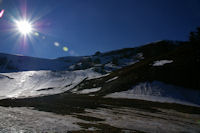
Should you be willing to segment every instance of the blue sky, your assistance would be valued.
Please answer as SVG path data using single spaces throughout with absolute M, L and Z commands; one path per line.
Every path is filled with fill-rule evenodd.
M 200 26 L 200 0 L 0 0 L 0 9 L 5 9 L 5 14 L 0 20 L 0 52 L 4 53 L 17 54 L 46 58 L 55 58 L 63 56 L 85 55 L 89 55 L 99 51 L 103 52 L 122 48 L 139 46 L 151 42 L 164 39 L 173 40 L 187 40 L 189 32 L 193 30 L 198 26 Z M 24 44 L 23 36 L 19 35 L 13 28 L 15 25 L 12 19 L 20 19 L 26 10 L 26 18 L 27 18 L 34 22 L 34 32 L 30 34 L 25 43 Z M 67 47 L 69 51 L 64 51 L 62 47 Z M 59 42 L 59 46 L 54 45 L 55 42 Z M 36 31 L 39 35 L 34 35 Z

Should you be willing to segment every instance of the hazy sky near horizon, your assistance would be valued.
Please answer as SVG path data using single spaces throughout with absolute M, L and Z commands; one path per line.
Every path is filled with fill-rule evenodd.
M 90 55 L 98 51 L 103 52 L 122 48 L 139 46 L 151 42 L 164 39 L 171 40 L 179 40 L 183 41 L 188 39 L 188 34 L 198 26 L 200 26 L 200 0 L 0 0 L 0 10 L 5 9 L 4 15 L 0 20 L 0 52 L 3 53 L 18 54 L 22 55 L 46 58 L 55 58 L 63 56 Z M 15 26 L 16 28 L 15 20 L 20 20 L 21 18 L 25 18 L 31 22 L 35 30 L 26 37 L 26 38 L 16 31 Z

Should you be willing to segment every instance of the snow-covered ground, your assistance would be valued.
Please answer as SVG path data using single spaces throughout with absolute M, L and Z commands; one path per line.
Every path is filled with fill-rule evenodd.
M 174 61 L 172 60 L 160 60 L 158 61 L 154 61 L 154 64 L 151 66 L 162 66 L 166 64 L 172 63 Z
M 159 109 L 160 112 L 155 113 L 142 110 L 138 110 L 133 108 L 122 108 L 118 107 L 116 108 L 111 108 L 113 109 L 107 108 L 90 109 L 86 109 L 87 113 L 83 114 L 82 115 L 94 117 L 104 119 L 105 121 L 100 122 L 106 124 L 116 127 L 121 128 L 125 131 L 127 131 L 127 133 L 137 131 L 152 133 L 171 133 L 186 132 L 199 133 L 200 131 L 200 123 L 197 122 L 200 120 L 200 116 L 199 115 L 183 113 L 178 112 L 173 110 L 163 109 Z
M 64 116 L 51 113 L 34 110 L 26 108 L 10 108 L 0 107 L 0 133 L 42 133 L 46 132 L 53 133 L 65 133 L 68 131 L 76 130 L 80 130 L 81 128 L 76 124 L 74 123 L 78 122 L 82 122 L 82 120 L 76 118 L 68 115 Z
M 200 131 L 200 125 L 199 121 L 200 119 L 200 115 L 194 114 L 183 113 L 172 110 L 156 108 L 160 111 L 155 113 L 154 112 L 150 112 L 146 110 L 140 110 L 133 108 L 123 107 L 125 108 L 118 107 L 108 108 L 86 109 L 86 113 L 79 113 L 71 115 L 59 115 L 47 112 L 40 111 L 34 110 L 30 108 L 10 108 L 0 107 L 0 133 L 47 133 L 45 132 L 52 133 L 65 133 L 69 131 L 77 131 L 83 130 L 87 131 L 90 130 L 102 132 L 100 128 L 94 126 L 100 124 L 104 124 L 104 128 L 109 125 L 114 127 L 121 128 L 122 131 L 131 132 L 137 131 L 153 133 L 157 132 L 168 133 L 186 132 L 199 133 Z M 97 121 L 93 122 L 91 121 L 83 120 L 76 118 L 76 115 L 80 115 L 88 117 L 93 117 L 105 120 L 103 121 Z M 88 125 L 88 128 L 79 127 L 78 123 L 84 123 Z
M 106 96 L 104 97 L 119 98 L 138 99 L 154 101 L 162 102 L 177 103 L 183 104 L 196 105 L 200 106 L 200 91 L 196 90 L 187 89 L 180 87 L 163 83 L 164 82 L 155 81 L 153 82 L 147 82 L 141 83 L 137 85 L 132 87 L 130 90 L 119 92 L 114 92 L 116 93 L 109 94 Z
M 0 76 L 0 99 L 11 97 L 23 97 L 34 96 L 45 95 L 61 93 L 68 90 L 72 88 L 83 80 L 87 78 L 98 77 L 100 76 L 100 74 L 95 72 L 91 69 L 85 69 L 87 70 L 67 71 L 30 71 L 11 73 L 1 73 Z

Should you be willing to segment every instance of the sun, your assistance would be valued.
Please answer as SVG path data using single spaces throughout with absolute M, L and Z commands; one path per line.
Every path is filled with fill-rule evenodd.
M 19 20 L 21 21 L 16 21 L 17 30 L 23 35 L 27 35 L 31 33 L 33 29 L 32 24 L 26 20 Z

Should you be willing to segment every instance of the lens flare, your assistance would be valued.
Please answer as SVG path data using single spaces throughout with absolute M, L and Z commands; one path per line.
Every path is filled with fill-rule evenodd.
M 57 48 L 60 44 L 58 42 L 54 42 L 54 44 Z
M 4 13 L 4 9 L 2 10 L 1 10 L 0 14 L 0 18 L 2 18 Z
M 26 35 L 32 32 L 33 28 L 32 29 L 32 24 L 29 22 L 25 20 L 19 20 L 21 21 L 16 21 L 16 25 L 18 30 L 21 34 Z
M 39 33 L 38 32 L 34 32 L 35 37 L 36 36 L 39 36 Z
M 68 49 L 65 45 L 63 48 L 63 51 L 67 52 L 68 50 Z

